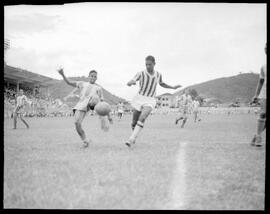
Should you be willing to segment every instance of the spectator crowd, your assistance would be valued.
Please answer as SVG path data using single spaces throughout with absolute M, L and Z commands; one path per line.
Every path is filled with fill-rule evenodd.
M 32 89 L 28 88 L 23 88 L 25 96 L 27 97 L 29 102 L 25 106 L 24 116 L 27 117 L 44 117 L 67 116 L 71 116 L 72 114 L 71 108 L 66 104 L 64 103 L 59 99 L 54 99 L 51 97 L 37 92 L 34 94 Z M 4 107 L 5 117 L 7 117 L 11 118 L 13 115 L 14 110 L 16 105 L 16 96 L 17 98 L 16 88 L 12 87 L 9 87 L 5 86 L 4 89 Z

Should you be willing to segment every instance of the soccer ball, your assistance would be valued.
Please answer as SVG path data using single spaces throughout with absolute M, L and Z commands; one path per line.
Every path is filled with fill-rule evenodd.
M 110 105 L 107 103 L 103 101 L 101 102 L 100 102 L 95 106 L 95 110 L 98 115 L 103 116 L 108 115 L 110 113 L 111 109 Z

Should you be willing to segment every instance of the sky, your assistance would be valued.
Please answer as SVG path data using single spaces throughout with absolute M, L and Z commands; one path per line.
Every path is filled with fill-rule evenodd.
M 179 84 L 185 87 L 217 78 L 236 75 L 240 73 L 252 72 L 259 73 L 260 67 L 266 63 L 266 56 L 264 52 L 267 32 L 266 23 L 266 4 L 228 3 L 77 3 L 61 5 L 26 5 L 4 6 L 4 37 L 10 40 L 10 48 L 5 54 L 6 64 L 57 79 L 62 79 L 56 70 L 63 66 L 66 76 L 87 76 L 90 70 L 95 69 L 98 73 L 98 83 L 113 94 L 129 100 L 138 92 L 138 85 L 129 88 L 126 84 L 136 73 L 145 69 L 145 57 L 152 54 L 156 59 L 155 69 L 162 74 L 164 82 L 173 86 Z M 160 87 L 156 88 L 158 94 L 169 92 L 174 94 L 175 90 Z

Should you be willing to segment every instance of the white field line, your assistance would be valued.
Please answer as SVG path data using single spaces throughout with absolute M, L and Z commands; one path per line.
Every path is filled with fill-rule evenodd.
M 173 180 L 170 187 L 170 200 L 167 209 L 185 209 L 185 205 L 186 203 L 185 199 L 186 189 L 186 185 L 185 178 L 186 174 L 185 159 L 185 152 L 186 142 L 181 142 L 180 144 L 180 148 L 176 161 L 177 161 L 175 170 Z

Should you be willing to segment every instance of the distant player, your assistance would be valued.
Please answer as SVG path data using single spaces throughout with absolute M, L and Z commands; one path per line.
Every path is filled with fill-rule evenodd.
M 198 117 L 200 103 L 196 98 L 192 101 L 192 107 L 194 118 L 194 122 L 196 122 L 198 118 L 198 121 L 200 121 L 202 120 Z
M 267 67 L 265 64 L 261 69 L 259 81 L 258 82 L 256 91 L 252 101 L 254 103 L 259 102 L 261 106 L 261 108 L 258 120 L 257 121 L 257 132 L 253 138 L 250 145 L 260 147 L 262 146 L 262 132 L 264 131 L 266 122 L 266 102 L 267 96 L 266 92 L 267 82 Z M 267 44 L 265 47 L 265 54 L 267 54 Z
M 177 103 L 178 101 L 180 115 L 177 119 L 176 117 L 175 124 L 177 125 L 179 120 L 183 120 L 182 123 L 181 128 L 184 128 L 184 126 L 186 123 L 188 118 L 188 114 L 189 114 L 191 110 L 190 107 L 192 102 L 192 98 L 189 93 L 189 90 L 187 89 L 185 89 L 184 94 L 183 94 L 179 97 Z
M 124 104 L 121 102 L 119 102 L 117 106 L 117 111 L 118 121 L 120 121 L 123 115 L 124 111 Z
M 88 111 L 93 110 L 94 110 L 95 105 L 99 102 L 104 100 L 102 88 L 98 85 L 95 83 L 97 79 L 97 73 L 94 69 L 89 72 L 89 82 L 79 81 L 71 81 L 65 77 L 63 69 L 59 69 L 58 71 L 59 73 L 63 78 L 65 82 L 69 85 L 77 88 L 81 91 L 79 97 L 80 99 L 76 105 L 73 109 L 73 113 L 75 118 L 75 124 L 76 130 L 80 137 L 83 143 L 83 148 L 88 147 L 88 146 L 91 141 L 90 139 L 87 139 L 84 131 L 82 128 L 82 123 Z M 104 117 L 100 117 L 101 121 L 101 127 L 104 131 L 108 131 L 108 127 L 106 127 L 105 119 Z M 106 115 L 111 124 L 112 123 L 112 119 L 111 119 L 110 115 Z M 76 92 L 75 91 L 74 89 L 72 93 Z
M 128 86 L 136 85 L 136 82 L 139 81 L 139 91 L 137 95 L 136 94 L 131 103 L 132 107 L 134 108 L 133 112 L 132 127 L 133 132 L 125 144 L 130 147 L 131 145 L 135 143 L 137 137 L 144 126 L 145 121 L 155 107 L 156 105 L 156 101 L 155 97 L 157 84 L 165 88 L 176 89 L 182 86 L 179 85 L 171 86 L 163 82 L 162 76 L 158 71 L 154 70 L 155 62 L 155 58 L 152 56 L 147 56 L 145 60 L 146 66 L 146 70 L 137 73 L 134 78 L 127 83 Z
M 24 123 L 27 128 L 29 128 L 29 126 L 27 122 L 23 119 L 23 116 L 25 112 L 25 107 L 27 103 L 30 104 L 32 104 L 31 103 L 24 94 L 24 92 L 21 88 L 19 91 L 19 93 L 16 99 L 16 106 L 13 114 L 13 118 L 14 124 L 13 129 L 16 129 L 17 125 L 17 118 L 19 117 L 22 122 Z

